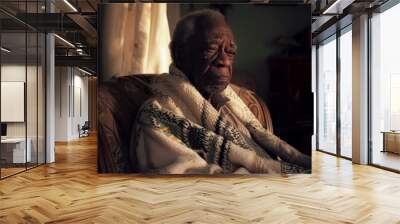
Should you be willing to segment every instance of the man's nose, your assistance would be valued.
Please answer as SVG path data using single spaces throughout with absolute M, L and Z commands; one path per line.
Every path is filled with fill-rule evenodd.
M 216 65 L 223 67 L 230 66 L 232 64 L 232 60 L 231 59 L 226 52 L 224 47 L 222 47 L 219 49 L 218 56 L 215 62 L 216 62 Z

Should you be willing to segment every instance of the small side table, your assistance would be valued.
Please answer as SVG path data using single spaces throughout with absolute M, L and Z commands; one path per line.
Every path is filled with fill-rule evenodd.
M 400 154 L 400 131 L 385 131 L 380 133 L 383 133 L 383 151 L 381 152 L 390 152 L 398 154 Z

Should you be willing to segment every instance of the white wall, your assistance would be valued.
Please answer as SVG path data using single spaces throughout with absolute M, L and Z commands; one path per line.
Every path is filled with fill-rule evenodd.
M 25 64 L 7 64 L 1 66 L 1 81 L 16 81 L 25 82 L 26 69 Z M 23 122 L 9 122 L 11 123 L 7 123 L 7 137 L 25 137 L 25 123 Z M 28 67 L 28 74 L 30 74 L 29 70 L 32 70 L 32 66 Z M 1 108 L 1 110 L 5 110 L 8 108 Z M 27 95 L 31 95 L 33 94 L 29 94 Z
M 37 105 L 36 82 L 36 66 L 29 66 L 25 67 L 25 64 L 22 65 L 18 64 L 6 64 L 1 66 L 1 81 L 11 81 L 26 82 L 25 77 L 27 72 L 28 83 L 27 90 L 27 110 L 28 132 L 28 138 L 30 133 L 29 128 L 33 126 L 32 130 L 36 130 L 36 122 L 37 118 L 36 109 Z M 7 122 L 7 137 L 25 137 L 25 122 Z M 7 108 L 1 108 L 1 110 L 7 110 Z
M 83 125 L 85 121 L 88 121 L 88 78 L 81 72 L 78 69 L 70 67 L 56 67 L 56 76 L 55 107 L 55 141 L 67 141 L 79 138 L 78 125 Z
M 69 68 L 65 67 L 56 67 L 55 70 L 55 141 L 68 141 L 68 131 L 69 103 L 68 104 L 69 98 L 68 94 L 69 90 L 70 78 L 69 72 Z
M 11 63 L 9 64 L 3 64 L 1 67 L 1 82 L 13 81 L 24 82 L 26 85 L 26 104 L 22 110 L 26 111 L 26 121 L 22 122 L 7 122 L 7 138 L 25 138 L 25 134 L 29 140 L 30 139 L 33 162 L 36 162 L 36 158 L 39 158 L 39 163 L 44 163 L 44 144 L 45 146 L 44 137 L 45 133 L 44 128 L 45 123 L 44 116 L 44 94 L 45 90 L 43 89 L 44 83 L 44 76 L 41 66 L 37 67 L 32 65 L 25 66 L 25 64 Z M 11 108 L 1 108 L 1 110 L 8 110 Z M 37 157 L 37 152 L 40 155 Z M 6 95 L 1 97 L 7 97 Z
M 79 138 L 78 125 L 82 126 L 86 120 L 88 122 L 88 76 L 82 76 L 83 73 L 79 72 L 78 70 L 74 69 L 74 79 L 72 84 L 73 88 L 71 88 L 72 92 L 71 101 L 71 124 L 70 135 L 74 138 Z

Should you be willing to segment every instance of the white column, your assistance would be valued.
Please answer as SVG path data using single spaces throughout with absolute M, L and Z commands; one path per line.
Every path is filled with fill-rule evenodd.
M 353 18 L 352 29 L 352 41 L 353 51 L 352 60 L 353 64 L 352 69 L 353 76 L 352 81 L 352 96 L 353 94 L 352 106 L 352 159 L 354 163 L 361 164 L 368 164 L 368 15 L 362 15 L 354 19 Z
M 54 143 L 55 123 L 55 51 L 54 34 L 47 34 L 46 39 L 46 50 L 47 48 L 46 57 L 47 64 L 46 71 L 46 130 L 46 163 L 50 163 L 55 161 L 55 147 Z
M 55 146 L 54 142 L 55 128 L 55 45 L 54 34 L 50 33 L 46 35 L 46 163 L 50 163 L 55 162 Z M 51 1 L 46 1 L 46 12 L 54 12 L 54 6 Z

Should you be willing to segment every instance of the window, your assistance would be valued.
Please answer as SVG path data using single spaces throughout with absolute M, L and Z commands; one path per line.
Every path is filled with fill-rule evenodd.
M 352 158 L 352 37 L 351 26 L 350 26 L 344 30 L 340 37 L 340 43 L 339 41 L 340 49 L 340 154 L 345 157 Z
M 351 24 L 341 30 L 331 37 L 319 44 L 317 52 L 317 113 L 318 117 L 317 126 L 317 148 L 322 151 L 334 154 L 350 159 L 352 156 L 352 28 Z
M 371 162 L 376 165 L 382 166 L 393 169 L 400 170 L 400 136 L 400 65 L 399 61 L 400 43 L 400 31 L 397 27 L 400 20 L 400 3 L 381 13 L 374 14 L 371 20 L 371 80 L 370 117 L 371 123 L 370 135 L 372 143 L 371 154 Z M 392 148 L 388 148 L 389 144 L 394 144 Z M 390 135 L 391 140 L 387 140 Z
M 337 144 L 336 137 L 336 100 L 336 80 L 337 75 L 336 68 L 336 37 L 334 36 L 324 43 L 320 44 L 318 50 L 318 98 L 318 142 L 317 149 L 332 153 L 336 153 Z

